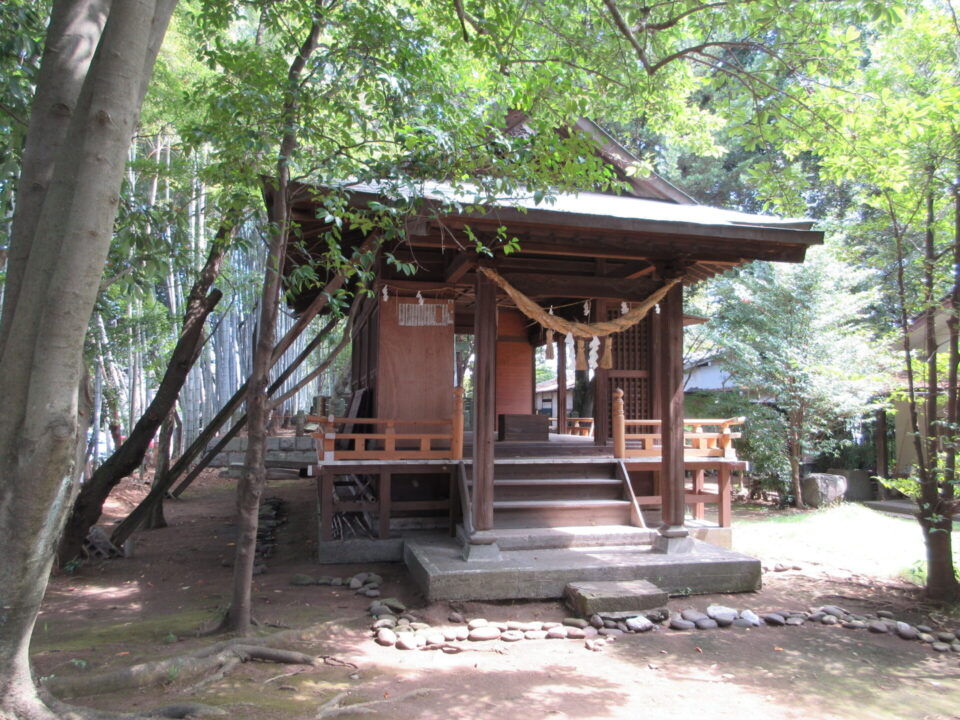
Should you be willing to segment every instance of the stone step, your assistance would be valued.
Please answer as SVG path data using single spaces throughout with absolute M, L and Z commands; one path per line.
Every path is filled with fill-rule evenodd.
M 493 502 L 494 518 L 494 528 L 581 526 L 598 525 L 624 525 L 629 523 L 631 503 L 624 500 L 602 499 L 551 499 L 547 500 L 506 500 Z
M 615 524 L 601 526 L 585 525 L 531 528 L 506 528 L 478 533 L 484 536 L 492 536 L 503 552 L 542 549 L 624 547 L 630 546 L 639 547 L 650 546 L 657 534 L 655 530 L 627 525 Z M 458 539 L 462 542 L 466 542 L 462 525 L 457 527 Z
M 619 479 L 598 477 L 578 477 L 574 478 L 521 478 L 495 479 L 494 484 L 494 501 L 523 500 L 546 500 L 599 499 L 622 499 L 623 485 Z
M 593 614 L 641 612 L 667 605 L 668 593 L 647 580 L 637 580 L 603 581 L 579 581 L 568 583 L 564 593 L 565 601 L 574 613 L 581 617 L 586 618 Z

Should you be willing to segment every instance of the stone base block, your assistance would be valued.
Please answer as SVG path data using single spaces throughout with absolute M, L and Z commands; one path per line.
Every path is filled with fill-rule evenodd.
M 565 599 L 568 606 L 580 617 L 588 617 L 593 614 L 639 612 L 653 609 L 666 605 L 668 597 L 668 593 L 646 580 L 633 580 L 631 581 L 596 581 L 571 583 L 566 586 Z
M 693 551 L 694 547 L 694 539 L 688 536 L 678 537 L 671 537 L 660 535 L 653 540 L 653 551 L 666 554 L 674 554 L 689 553 Z
M 482 562 L 497 561 L 501 560 L 501 554 L 500 549 L 496 542 L 481 544 L 476 544 L 468 542 L 464 543 L 462 556 L 464 561 L 473 562 L 479 561 Z

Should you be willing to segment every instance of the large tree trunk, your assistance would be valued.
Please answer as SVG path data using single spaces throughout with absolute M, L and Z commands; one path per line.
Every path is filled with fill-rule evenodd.
M 180 334 L 154 398 L 135 425 L 129 436 L 102 465 L 98 467 L 89 481 L 83 485 L 74 505 L 59 546 L 60 563 L 66 563 L 79 556 L 87 533 L 100 517 L 105 500 L 114 487 L 140 465 L 163 419 L 169 415 L 175 404 L 187 375 L 194 364 L 202 344 L 204 323 L 222 296 L 219 290 L 209 291 L 219 274 L 228 239 L 235 229 L 224 226 L 220 231 L 205 264 L 191 290 Z
M 16 260 L 16 299 L 5 305 L 2 323 L 5 334 L 0 345 L 0 397 L 4 397 L 4 412 L 0 414 L 0 545 L 4 548 L 0 571 L 0 716 L 29 720 L 54 717 L 38 697 L 29 666 L 29 642 L 54 556 L 54 548 L 76 488 L 75 453 L 78 437 L 78 388 L 83 374 L 82 347 L 112 235 L 126 155 L 159 46 L 175 0 L 125 0 L 114 5 L 105 24 L 94 60 L 72 55 L 60 71 L 83 81 L 76 106 L 55 161 L 42 208 L 18 220 L 34 224 L 26 257 Z M 77 33 L 95 40 L 102 15 L 88 12 L 77 27 Z M 87 3 L 55 3 L 51 27 L 64 27 L 67 10 Z M 50 96 L 48 87 L 37 89 L 37 98 Z M 35 112 L 54 112 L 35 104 Z M 51 82 L 50 72 L 40 74 Z

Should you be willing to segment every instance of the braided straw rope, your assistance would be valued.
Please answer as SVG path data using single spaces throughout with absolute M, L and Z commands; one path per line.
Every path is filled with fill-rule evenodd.
M 493 269 L 481 266 L 478 269 L 505 291 L 522 313 L 544 327 L 564 335 L 571 334 L 579 338 L 604 337 L 628 329 L 642 320 L 655 305 L 659 303 L 673 286 L 680 282 L 680 278 L 670 280 L 627 313 L 615 319 L 591 324 L 569 321 L 544 311 L 538 304 L 512 286 Z

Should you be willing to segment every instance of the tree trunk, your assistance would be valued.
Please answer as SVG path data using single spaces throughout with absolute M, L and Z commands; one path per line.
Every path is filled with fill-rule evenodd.
M 789 459 L 791 471 L 791 484 L 794 495 L 794 506 L 803 510 L 806 506 L 802 498 L 801 474 L 802 446 L 800 439 L 800 432 L 793 424 L 789 429 Z
M 79 555 L 88 532 L 101 516 L 103 504 L 111 491 L 121 480 L 140 466 L 151 441 L 164 418 L 168 416 L 176 403 L 181 387 L 195 361 L 202 343 L 204 322 L 222 296 L 219 290 L 208 291 L 218 276 L 226 247 L 226 240 L 234 230 L 225 226 L 218 233 L 221 242 L 216 242 L 190 293 L 180 335 L 173 351 L 163 378 L 152 401 L 131 431 L 129 436 L 95 472 L 89 482 L 84 484 L 75 503 L 60 543 L 58 555 L 61 563 L 69 562 Z
M 170 454 L 174 423 L 174 413 L 172 409 L 161 425 L 157 448 L 157 461 L 154 476 L 154 482 L 161 482 L 169 470 L 170 464 Z M 167 527 L 164 515 L 162 498 L 161 502 L 155 503 L 143 525 L 144 529 L 158 529 Z
M 2 321 L 5 330 L 0 346 L 0 397 L 4 397 L 4 413 L 0 414 L 0 542 L 4 555 L 0 570 L 0 605 L 4 616 L 0 628 L 0 716 L 29 720 L 54 718 L 38 696 L 29 665 L 29 642 L 54 556 L 54 548 L 76 488 L 76 449 L 78 438 L 78 412 L 89 413 L 80 407 L 78 390 L 83 374 L 82 347 L 109 247 L 126 156 L 155 58 L 175 2 L 168 0 L 126 0 L 112 7 L 92 63 L 80 54 L 65 59 L 60 71 L 83 83 L 67 133 L 53 132 L 51 141 L 61 143 L 43 203 L 18 220 L 35 226 L 26 239 L 28 254 L 16 261 L 16 300 L 5 304 Z M 87 3 L 56 2 L 50 27 L 64 26 L 67 10 Z M 88 12 L 80 21 L 86 37 L 95 39 L 102 17 Z M 37 87 L 36 98 L 50 97 L 50 86 Z M 46 84 L 56 80 L 42 71 Z M 34 112 L 49 112 L 35 103 Z

